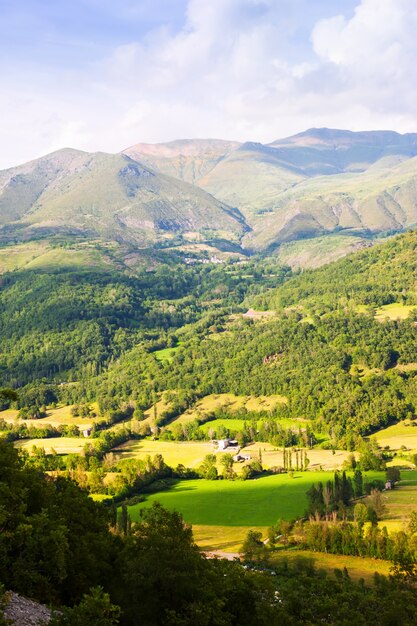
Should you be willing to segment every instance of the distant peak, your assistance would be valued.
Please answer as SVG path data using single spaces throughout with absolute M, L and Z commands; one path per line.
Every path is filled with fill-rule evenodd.
M 403 135 L 395 131 L 389 130 L 379 130 L 357 131 L 327 128 L 325 127 L 319 128 L 313 127 L 304 131 L 286 138 L 280 139 L 268 144 L 271 146 L 286 146 L 290 145 L 307 146 L 348 146 L 354 144 L 381 145 L 390 145 L 409 144 L 417 142 L 417 134 L 410 133 Z
M 197 156 L 210 153 L 223 154 L 232 151 L 240 146 L 240 142 L 218 139 L 180 139 L 163 143 L 138 143 L 124 150 L 123 153 L 130 155 L 135 155 L 137 154 L 149 156 L 167 157 L 184 156 Z

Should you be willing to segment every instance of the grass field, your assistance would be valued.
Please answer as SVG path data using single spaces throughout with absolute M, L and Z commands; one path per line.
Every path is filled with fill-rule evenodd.
M 241 315 L 241 317 L 255 321 L 267 321 L 272 319 L 276 317 L 277 315 L 276 311 L 270 310 L 262 311 L 258 311 L 251 308 L 245 313 Z
M 73 268 L 83 268 L 88 267 L 107 268 L 112 262 L 102 249 L 97 249 L 95 245 L 88 242 L 74 242 L 70 248 L 56 247 L 51 246 L 48 242 L 41 241 L 18 244 L 10 246 L 5 246 L 0 248 L 0 273 L 18 269 L 44 269 L 42 270 L 55 269 L 58 267 Z
M 378 432 L 371 437 L 378 442 L 379 446 L 384 447 L 388 446 L 392 450 L 399 450 L 403 445 L 409 450 L 417 450 L 417 421 L 404 420 L 396 424 L 395 424 Z
M 336 450 L 334 455 L 331 450 L 313 449 L 307 449 L 307 457 L 310 462 L 308 466 L 309 470 L 320 469 L 326 470 L 339 469 L 350 453 L 346 451 Z M 276 466 L 283 466 L 283 452 L 282 448 L 277 448 L 268 443 L 262 443 L 256 442 L 242 449 L 242 453 L 249 453 L 253 458 L 259 456 L 259 449 L 261 452 L 263 466 L 267 469 Z M 293 453 L 292 458 L 293 468 L 295 465 L 295 453 Z
M 67 437 L 54 437 L 56 438 L 33 439 L 16 441 L 14 445 L 18 448 L 22 448 L 30 451 L 34 445 L 43 448 L 48 455 L 53 449 L 59 454 L 63 454 L 80 453 L 87 441 L 87 438 Z
M 221 409 L 228 409 L 229 411 L 236 412 L 245 408 L 249 411 L 271 411 L 275 409 L 277 405 L 284 403 L 288 400 L 283 396 L 278 395 L 264 396 L 237 396 L 233 394 L 211 394 L 197 401 L 194 406 L 189 409 L 174 422 L 177 423 L 185 423 L 193 420 L 202 415 Z
M 117 452 L 121 454 L 121 458 L 135 458 L 144 459 L 148 454 L 152 457 L 157 454 L 161 454 L 165 462 L 172 467 L 182 464 L 187 467 L 194 468 L 201 464 L 205 456 L 217 450 L 217 445 L 210 442 L 199 441 L 189 442 L 167 441 L 143 439 L 141 440 L 130 440 L 117 447 Z M 349 456 L 349 452 L 338 450 L 333 454 L 331 450 L 312 449 L 307 451 L 309 462 L 309 470 L 332 470 L 341 468 L 344 461 Z M 247 446 L 241 450 L 242 453 L 250 455 L 251 459 L 258 459 L 260 450 L 262 458 L 262 463 L 265 469 L 277 466 L 283 466 L 283 453 L 282 448 L 276 448 L 272 444 L 256 442 Z M 251 461 L 243 463 L 236 463 L 234 469 L 239 474 L 242 467 Z M 295 452 L 292 456 L 294 470 L 296 461 Z M 216 453 L 219 461 L 223 453 Z M 116 424 L 115 428 L 121 426 Z
M 404 319 L 408 317 L 412 310 L 417 309 L 416 305 L 405 305 L 398 303 L 394 303 L 386 305 L 379 307 L 376 311 L 375 318 L 380 321 L 383 321 L 387 318 L 391 320 Z
M 143 459 L 149 455 L 152 457 L 158 454 L 162 455 L 166 463 L 172 467 L 176 467 L 180 463 L 188 467 L 195 467 L 201 463 L 206 455 L 212 453 L 217 447 L 208 442 L 170 442 L 147 440 L 143 440 L 131 440 L 123 444 L 117 448 L 118 453 L 121 453 L 121 458 L 136 458 Z
M 71 410 L 72 406 L 63 406 L 53 409 L 47 409 L 47 415 L 43 418 L 35 420 L 18 420 L 19 425 L 20 424 L 32 425 L 37 427 L 47 425 L 57 427 L 61 425 L 73 425 L 82 426 L 86 428 L 90 427 L 94 422 L 101 418 L 96 418 L 90 417 L 86 418 L 74 417 L 71 414 Z M 17 419 L 18 411 L 10 409 L 0 412 L 0 419 L 4 419 L 7 423 L 14 423 Z M 93 411 L 98 412 L 98 407 L 97 403 L 89 403 Z
M 384 575 L 388 575 L 392 562 L 375 559 L 352 556 L 336 555 L 316 552 L 305 550 L 280 550 L 272 554 L 273 562 L 278 562 L 287 559 L 290 563 L 302 558 L 312 559 L 317 568 L 326 570 L 330 574 L 334 574 L 334 569 L 340 569 L 347 568 L 350 576 L 353 580 L 358 580 L 363 577 L 367 583 L 371 583 L 374 573 L 377 572 Z
M 144 503 L 130 507 L 129 512 L 133 519 L 137 519 L 140 509 L 157 501 L 169 509 L 180 511 L 188 523 L 209 526 L 244 526 L 249 527 L 270 526 L 279 518 L 292 519 L 303 514 L 307 504 L 306 492 L 312 483 L 330 478 L 326 473 L 307 472 L 295 474 L 293 479 L 285 475 L 268 476 L 249 481 L 230 481 L 220 480 L 216 481 L 198 480 L 178 481 L 172 489 L 155 494 L 150 495 Z
M 175 347 L 167 348 L 155 351 L 153 354 L 158 361 L 163 362 L 171 362 L 175 356 L 175 352 L 180 348 L 180 345 L 179 345 Z
M 198 525 L 194 524 L 192 528 L 195 541 L 202 550 L 209 551 L 221 551 L 231 553 L 239 553 L 249 530 L 248 526 L 230 526 Z M 251 530 L 260 531 L 265 538 L 268 527 L 259 526 L 261 527 L 251 527 Z
M 171 489 L 150 495 L 145 502 L 130 507 L 129 512 L 133 520 L 138 519 L 140 509 L 157 501 L 167 508 L 181 512 L 185 520 L 193 525 L 227 527 L 266 527 L 275 523 L 278 518 L 293 519 L 304 515 L 307 503 L 306 492 L 313 483 L 322 482 L 334 477 L 330 472 L 298 472 L 292 478 L 285 474 L 269 476 L 247 481 L 233 481 L 219 480 L 215 481 L 199 480 L 178 481 Z M 380 477 L 381 473 L 370 473 L 370 475 Z M 218 538 L 220 542 L 222 534 L 221 530 Z
M 386 526 L 388 530 L 404 530 L 411 512 L 417 510 L 417 470 L 405 471 L 401 472 L 401 480 L 394 489 L 383 493 L 383 500 L 387 510 L 379 523 L 380 526 Z

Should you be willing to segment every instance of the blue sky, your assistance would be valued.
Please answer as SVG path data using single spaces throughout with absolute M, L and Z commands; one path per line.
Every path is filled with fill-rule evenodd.
M 268 142 L 315 125 L 353 129 L 390 128 L 404 132 L 417 130 L 417 87 L 415 61 L 416 56 L 417 4 L 414 0 L 123 0 L 0 0 L 0 146 L 0 167 L 8 167 L 67 145 L 86 150 L 117 151 L 140 141 L 155 142 L 187 137 L 215 137 Z

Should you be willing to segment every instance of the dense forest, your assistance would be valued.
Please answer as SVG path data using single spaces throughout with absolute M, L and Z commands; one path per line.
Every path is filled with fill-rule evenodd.
M 5 384 L 20 387 L 32 381 L 44 378 L 50 382 L 58 382 L 96 376 L 123 353 L 139 344 L 153 350 L 173 343 L 174 339 L 167 339 L 167 333 L 209 317 L 210 311 L 214 316 L 225 311 L 238 310 L 245 296 L 282 280 L 289 270 L 266 261 L 259 266 L 254 262 L 245 265 L 244 271 L 236 263 L 223 267 L 201 265 L 188 267 L 183 264 L 161 265 L 151 272 L 144 271 L 138 275 L 128 275 L 124 272 L 90 270 L 16 271 L 3 274 L 0 283 L 0 380 Z

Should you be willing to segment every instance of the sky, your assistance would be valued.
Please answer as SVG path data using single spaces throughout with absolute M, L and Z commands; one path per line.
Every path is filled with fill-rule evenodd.
M 139 142 L 162 142 L 182 138 L 215 138 L 268 142 L 314 127 L 344 128 L 353 130 L 390 129 L 405 132 L 417 132 L 417 0 L 0 0 L 0 168 L 10 167 L 63 147 L 116 152 Z

